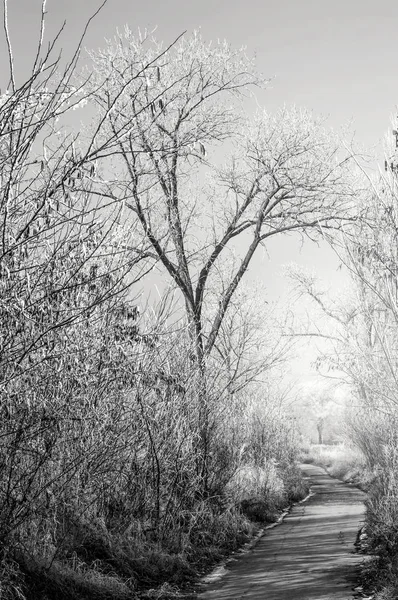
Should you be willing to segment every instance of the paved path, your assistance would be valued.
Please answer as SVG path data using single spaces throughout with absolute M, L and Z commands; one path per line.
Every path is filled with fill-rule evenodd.
M 311 465 L 302 465 L 303 474 L 310 479 L 313 496 L 303 503 L 296 505 L 280 525 L 267 531 L 252 550 L 228 562 L 224 576 L 217 581 L 206 586 L 205 592 L 198 594 L 198 600 L 347 600 L 352 599 L 352 589 L 355 585 L 357 566 L 361 561 L 361 557 L 353 553 L 356 536 L 364 517 L 364 494 L 357 489 L 328 476 L 322 468 Z

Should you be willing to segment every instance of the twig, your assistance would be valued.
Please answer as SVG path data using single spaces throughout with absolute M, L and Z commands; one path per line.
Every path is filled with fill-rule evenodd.
M 10 79 L 12 91 L 14 94 L 15 90 L 14 65 L 11 43 L 8 28 L 8 0 L 3 0 L 3 9 L 4 17 L 3 22 L 8 52 L 10 71 Z
M 45 12 L 46 5 L 46 1 L 48 0 L 42 0 L 41 14 L 40 31 L 38 44 L 37 51 L 36 55 L 32 72 L 34 73 L 38 64 L 40 57 L 42 47 L 43 43 L 45 24 L 45 18 L 46 10 Z

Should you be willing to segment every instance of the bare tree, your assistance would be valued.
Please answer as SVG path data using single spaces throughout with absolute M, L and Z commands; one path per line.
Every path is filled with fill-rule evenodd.
M 264 83 L 243 51 L 234 51 L 224 42 L 207 45 L 198 33 L 183 38 L 167 49 L 149 38 L 138 39 L 127 29 L 102 51 L 91 53 L 96 75 L 90 94 L 115 141 L 114 179 L 115 189 L 140 225 L 158 260 L 181 292 L 191 333 L 192 352 L 204 386 L 200 392 L 202 409 L 202 472 L 206 479 L 207 417 L 205 379 L 206 362 L 213 349 L 230 302 L 256 251 L 268 238 L 290 232 L 316 234 L 319 229 L 336 227 L 351 216 L 351 193 L 346 183 L 345 171 L 350 158 L 341 153 L 336 135 L 326 130 L 322 121 L 303 111 L 282 109 L 274 116 L 261 111 L 252 121 L 246 118 L 238 102 L 254 87 Z M 211 319 L 204 309 L 216 263 L 221 268 L 227 249 L 239 247 L 238 259 L 229 281 L 218 298 L 218 306 Z M 219 165 L 221 152 L 230 154 L 227 164 Z

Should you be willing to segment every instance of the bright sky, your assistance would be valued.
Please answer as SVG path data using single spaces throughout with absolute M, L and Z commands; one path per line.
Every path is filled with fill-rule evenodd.
M 398 95 L 398 79 L 396 75 L 396 42 L 398 18 L 398 3 L 394 0 L 283 0 L 221 0 L 202 0 L 198 2 L 183 0 L 151 1 L 109 0 L 92 25 L 86 39 L 87 47 L 101 47 L 104 37 L 112 37 L 115 29 L 127 23 L 131 28 L 152 29 L 157 26 L 157 36 L 169 43 L 180 33 L 201 27 L 205 39 L 225 38 L 234 46 L 245 45 L 249 54 L 256 54 L 259 71 L 273 79 L 269 89 L 260 95 L 259 101 L 271 110 L 284 103 L 304 106 L 324 115 L 330 115 L 330 124 L 339 126 L 352 120 L 359 140 L 369 146 L 378 142 L 388 126 L 390 114 L 395 111 Z M 18 73 L 31 58 L 38 27 L 41 0 L 8 0 L 10 27 Z M 63 44 L 66 50 L 72 48 L 86 20 L 100 4 L 100 0 L 47 0 L 47 38 L 66 18 L 67 24 Z M 0 56 L 0 67 L 4 73 L 4 44 Z
M 85 41 L 86 47 L 101 47 L 105 37 L 111 38 L 116 28 L 128 24 L 132 30 L 157 27 L 157 37 L 168 43 L 185 30 L 189 32 L 199 27 L 206 39 L 226 38 L 233 46 L 246 45 L 248 54 L 256 54 L 258 70 L 268 77 L 273 78 L 267 90 L 258 95 L 259 102 L 271 111 L 285 103 L 303 106 L 329 117 L 330 126 L 339 127 L 351 122 L 358 142 L 368 147 L 377 146 L 389 126 L 390 116 L 395 113 L 398 100 L 398 79 L 396 75 L 398 7 L 397 0 L 247 0 L 201 0 L 195 3 L 184 0 L 109 0 L 92 25 Z M 270 298 L 286 298 L 288 285 L 280 273 L 281 264 L 295 260 L 312 268 L 333 285 L 341 284 L 341 276 L 336 258 L 327 248 L 306 244 L 301 252 L 297 241 L 283 239 L 273 242 L 268 251 L 269 259 L 264 253 L 252 267 L 250 276 L 262 280 Z M 32 58 L 38 29 L 41 0 L 8 0 L 10 32 L 13 43 L 17 78 L 22 77 Z M 62 43 L 67 54 L 74 46 L 86 20 L 100 4 L 100 0 L 47 0 L 47 40 L 66 18 L 67 24 Z M 7 73 L 4 35 L 0 34 L 0 74 Z M 2 75 L 0 85 L 3 90 L 7 83 Z M 301 360 L 298 369 L 304 368 Z

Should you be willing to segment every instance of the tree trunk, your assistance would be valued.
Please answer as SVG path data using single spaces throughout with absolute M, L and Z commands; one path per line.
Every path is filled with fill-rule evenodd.
M 318 443 L 321 444 L 325 443 L 324 442 L 323 439 L 324 421 L 323 419 L 319 419 L 317 422 L 318 439 Z
M 199 441 L 196 451 L 196 465 L 197 475 L 200 481 L 198 492 L 199 497 L 206 497 L 209 492 L 208 486 L 209 484 L 209 464 L 208 466 L 210 441 L 209 430 L 209 416 L 208 395 L 205 360 L 203 344 L 202 327 L 200 319 L 194 318 L 191 322 L 189 328 L 192 346 L 192 353 L 194 364 L 195 374 L 197 378 L 197 407 L 198 421 L 196 425 Z

